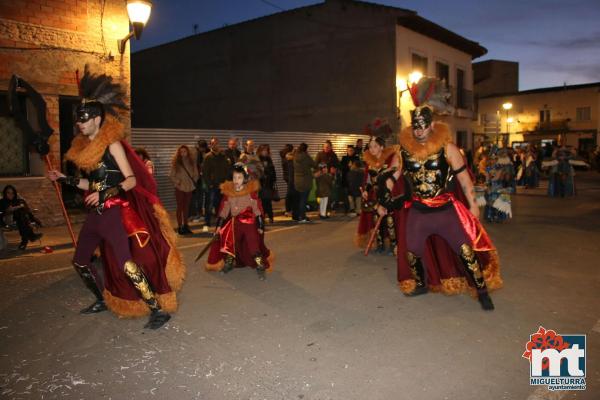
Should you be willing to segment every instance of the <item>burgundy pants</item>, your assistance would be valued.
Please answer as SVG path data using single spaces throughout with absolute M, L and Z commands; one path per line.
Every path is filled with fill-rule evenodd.
M 178 226 L 183 226 L 181 225 L 187 224 L 188 217 L 188 213 L 192 198 L 193 192 L 186 192 L 175 189 L 176 207 L 176 215 Z
M 95 250 L 103 239 L 111 247 L 116 259 L 121 267 L 125 262 L 132 259 L 128 237 L 124 228 L 122 220 L 121 209 L 118 205 L 105 210 L 99 215 L 94 211 L 90 211 L 80 231 L 77 245 L 73 261 L 80 265 L 89 265 L 92 256 Z
M 432 235 L 437 235 L 443 238 L 449 245 L 456 254 L 460 254 L 460 247 L 464 244 L 472 244 L 466 233 L 454 209 L 451 205 L 439 210 L 424 212 L 412 207 L 408 213 L 406 225 L 406 236 L 407 250 L 419 257 L 423 257 L 427 238 Z

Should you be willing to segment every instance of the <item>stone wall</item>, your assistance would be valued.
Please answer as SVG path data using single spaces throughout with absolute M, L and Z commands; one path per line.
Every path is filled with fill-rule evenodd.
M 94 72 L 106 73 L 112 76 L 126 88 L 129 96 L 130 77 L 129 46 L 123 56 L 118 53 L 117 41 L 127 34 L 129 26 L 125 0 L 0 0 L 0 92 L 6 92 L 11 75 L 16 74 L 26 80 L 43 95 L 48 106 L 48 120 L 55 133 L 51 138 L 51 159 L 54 165 L 60 165 L 59 99 L 63 96 L 78 96 L 76 72 L 81 76 L 87 63 Z M 60 209 L 52 187 L 48 182 L 33 178 L 5 177 L 1 181 L 10 181 L 41 212 L 40 218 L 50 225 L 61 221 Z M 127 131 L 130 129 L 130 118 L 128 114 L 123 117 Z M 35 154 L 30 154 L 31 163 L 41 165 Z M 42 175 L 40 169 L 34 172 Z

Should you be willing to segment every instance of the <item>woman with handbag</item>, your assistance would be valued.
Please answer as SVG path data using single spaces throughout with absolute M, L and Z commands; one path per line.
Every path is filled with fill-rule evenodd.
M 262 165 L 263 174 L 260 179 L 261 187 L 259 194 L 263 207 L 265 213 L 268 218 L 270 223 L 274 223 L 274 217 L 272 203 L 273 200 L 278 201 L 279 197 L 275 186 L 276 178 L 276 173 L 273 161 L 270 152 L 270 145 L 260 145 L 258 151 L 259 159 Z
M 181 235 L 189 234 L 193 234 L 188 225 L 188 212 L 192 197 L 199 174 L 195 163 L 187 146 L 181 145 L 174 154 L 170 174 L 170 178 L 175 187 L 175 194 L 177 207 L 176 210 L 176 215 L 178 227 L 177 233 Z

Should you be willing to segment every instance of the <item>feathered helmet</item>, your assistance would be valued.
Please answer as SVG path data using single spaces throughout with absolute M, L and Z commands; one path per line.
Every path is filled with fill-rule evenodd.
M 238 162 L 233 165 L 233 173 L 239 173 L 243 175 L 244 179 L 245 183 L 248 179 L 249 177 L 249 171 L 248 173 L 247 165 L 241 162 Z
M 88 65 L 86 65 L 84 74 L 79 83 L 79 89 L 81 102 L 76 111 L 76 121 L 84 123 L 93 118 L 100 116 L 103 123 L 106 113 L 110 114 L 114 116 L 118 116 L 118 109 L 127 110 L 128 108 L 125 102 L 126 95 L 121 85 L 113 82 L 113 78 L 105 74 L 100 75 L 91 73 Z
M 419 81 L 409 86 L 408 90 L 411 96 L 412 101 L 416 108 L 411 111 L 411 124 L 414 129 L 426 129 L 432 124 L 434 111 L 439 114 L 449 114 L 453 113 L 454 109 L 449 103 L 450 93 L 446 86 L 445 81 L 436 78 L 428 77 L 422 77 Z

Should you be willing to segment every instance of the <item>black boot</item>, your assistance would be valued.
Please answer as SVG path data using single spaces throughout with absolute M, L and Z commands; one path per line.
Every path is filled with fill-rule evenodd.
M 150 285 L 141 268 L 138 267 L 136 263 L 131 260 L 125 262 L 124 269 L 126 275 L 131 281 L 145 303 L 146 303 L 152 312 L 148 321 L 143 327 L 147 329 L 157 329 L 163 326 L 166 322 L 170 320 L 171 315 L 161 310 L 159 303 Z
M 23 237 L 18 247 L 19 250 L 26 250 L 27 245 L 28 243 L 28 239 L 24 238 Z
M 463 263 L 466 272 L 476 286 L 478 295 L 478 299 L 482 308 L 487 311 L 495 309 L 494 305 L 488 293 L 485 281 L 474 251 L 470 245 L 463 244 L 460 249 L 460 258 Z
M 188 225 L 189 224 L 184 224 L 182 228 L 183 235 L 184 234 L 189 235 L 193 234 L 193 230 L 192 232 Z
M 107 310 L 107 307 L 103 299 L 103 295 L 89 266 L 73 263 L 76 271 L 84 283 L 87 288 L 93 293 L 96 298 L 95 302 L 89 306 L 79 311 L 82 314 L 89 314 L 98 313 Z
M 266 280 L 266 271 L 267 267 L 266 266 L 263 257 L 260 255 L 254 256 L 254 260 L 256 264 L 256 269 L 259 280 L 263 281 Z
M 224 259 L 224 265 L 222 269 L 220 271 L 221 273 L 226 274 L 233 270 L 235 267 L 235 263 L 236 261 L 234 256 L 233 255 L 227 254 Z
M 425 274 L 423 265 L 421 259 L 411 252 L 406 252 L 407 259 L 411 272 L 416 283 L 415 289 L 411 293 L 405 294 L 408 296 L 416 296 L 426 294 L 428 290 L 425 280 Z

